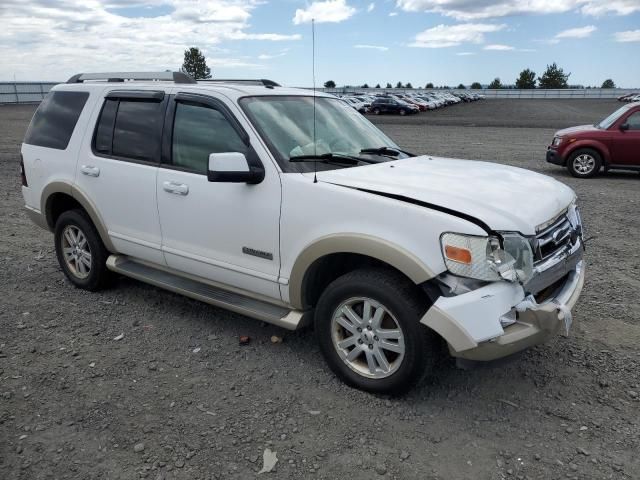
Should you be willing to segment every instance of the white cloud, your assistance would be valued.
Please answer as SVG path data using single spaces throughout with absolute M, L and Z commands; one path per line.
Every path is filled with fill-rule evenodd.
M 394 17 L 398 15 L 398 13 L 396 12 L 391 12 L 390 14 L 389 12 L 389 17 Z
M 507 45 L 499 44 L 489 44 L 491 45 L 486 45 L 483 50 L 500 51 L 510 51 L 515 50 L 515 48 L 511 46 Z
M 367 8 L 367 12 L 372 12 L 375 8 L 375 2 L 374 4 L 373 2 L 369 4 Z
M 631 31 L 616 32 L 614 35 L 616 42 L 640 42 L 640 30 L 633 30 Z
M 607 1 L 589 0 L 582 6 L 581 10 L 584 14 L 598 16 L 610 13 L 621 15 L 627 15 L 640 11 L 640 2 L 637 0 L 609 0 Z
M 359 45 L 354 45 L 354 48 L 363 49 L 372 49 L 382 51 L 388 51 L 389 49 L 388 47 L 372 45 L 362 44 L 357 44 Z
M 262 0 L 142 0 L 132 2 L 121 0 L 3 0 L 0 4 L 0 17 L 3 21 L 0 31 L 0 78 L 12 78 L 50 80 L 63 80 L 75 73 L 83 71 L 140 71 L 178 69 L 182 63 L 184 49 L 193 46 L 199 47 L 207 57 L 207 62 L 214 70 L 229 67 L 261 67 L 245 57 L 236 56 L 220 47 L 224 41 L 283 41 L 300 39 L 300 35 L 252 31 L 249 22 L 256 7 L 261 4 Z
M 356 9 L 348 5 L 345 0 L 326 0 L 324 1 L 315 1 L 305 9 L 297 9 L 293 21 L 294 24 L 310 23 L 313 20 L 318 23 L 337 23 L 348 19 L 356 13 Z
M 476 54 L 473 52 L 459 52 L 455 54 L 459 56 L 471 56 Z
M 485 39 L 484 34 L 498 31 L 503 29 L 507 26 L 503 24 L 482 24 L 466 23 L 468 24 L 446 25 L 440 25 L 426 30 L 416 35 L 414 42 L 409 46 L 424 48 L 439 48 L 456 46 L 465 43 L 484 43 Z
M 597 27 L 591 25 L 589 26 L 581 27 L 565 30 L 559 33 L 555 37 L 555 39 L 572 38 L 586 38 L 590 36 L 594 32 L 597 30 Z
M 460 20 L 466 21 L 507 16 L 527 14 L 539 14 L 562 13 L 578 9 L 583 13 L 589 15 L 601 15 L 611 13 L 621 15 L 625 15 L 640 11 L 640 2 L 636 0 L 499 0 L 484 0 L 480 1 L 462 0 L 396 0 L 397 6 L 406 11 L 415 12 L 434 12 Z
M 262 54 L 258 55 L 258 59 L 261 60 L 268 60 L 285 56 L 289 51 L 289 49 L 284 49 L 279 52 L 280 53 L 268 54 Z

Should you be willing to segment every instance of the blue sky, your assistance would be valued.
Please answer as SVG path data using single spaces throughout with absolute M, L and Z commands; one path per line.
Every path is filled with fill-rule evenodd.
M 340 85 L 410 82 L 415 86 L 431 82 L 437 85 L 488 83 L 495 77 L 512 84 L 520 71 L 528 67 L 541 74 L 547 64 L 554 62 L 572 74 L 569 83 L 595 86 L 611 76 L 619 87 L 640 87 L 640 0 L 384 0 L 372 1 L 338 0 L 307 1 L 291 0 L 109 0 L 89 2 L 82 0 L 3 0 L 0 9 L 3 29 L 0 33 L 0 80 L 63 80 L 80 71 L 178 69 L 185 47 L 194 46 L 202 48 L 216 77 L 268 77 L 287 85 L 306 86 L 311 85 L 311 17 L 316 19 L 316 77 L 319 85 L 330 78 Z

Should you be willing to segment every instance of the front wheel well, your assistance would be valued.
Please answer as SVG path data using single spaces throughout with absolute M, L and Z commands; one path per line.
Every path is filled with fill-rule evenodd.
M 314 308 L 322 294 L 329 284 L 338 278 L 350 272 L 361 269 L 368 268 L 379 268 L 393 271 L 403 275 L 406 279 L 408 277 L 391 265 L 376 258 L 361 254 L 351 253 L 334 253 L 321 257 L 313 262 L 304 275 L 302 287 L 302 301 L 304 306 Z M 424 295 L 425 301 L 429 300 L 424 291 L 416 286 L 416 291 L 420 295 Z
M 574 148 L 566 154 L 565 159 L 565 166 L 567 166 L 571 158 L 577 151 L 584 150 L 591 150 L 598 154 L 601 160 L 603 165 L 605 165 L 608 163 L 604 154 L 601 148 L 597 146 L 589 145 L 581 145 L 583 146 L 578 146 Z

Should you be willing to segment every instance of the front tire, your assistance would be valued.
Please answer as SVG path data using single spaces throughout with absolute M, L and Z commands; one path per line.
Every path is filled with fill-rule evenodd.
M 405 111 L 407 110 L 401 109 L 399 112 L 400 115 L 402 116 L 406 115 L 407 112 Z
M 597 151 L 590 149 L 578 149 L 570 155 L 567 161 L 567 167 L 572 176 L 579 178 L 591 178 L 598 174 L 602 165 L 602 159 Z
M 107 285 L 112 273 L 106 267 L 106 261 L 109 255 L 94 225 L 83 210 L 70 210 L 62 213 L 56 222 L 54 234 L 56 254 L 59 264 L 69 281 L 79 288 L 91 291 L 96 291 Z
M 424 375 L 433 369 L 439 348 L 436 334 L 418 322 L 428 306 L 414 284 L 395 271 L 379 269 L 368 269 L 350 272 L 334 281 L 325 289 L 318 302 L 315 315 L 315 330 L 322 353 L 330 368 L 339 378 L 352 387 L 374 393 L 398 394 L 404 392 L 419 382 Z
M 380 109 L 376 108 L 374 110 L 373 108 L 373 113 L 376 115 L 380 115 L 381 112 Z

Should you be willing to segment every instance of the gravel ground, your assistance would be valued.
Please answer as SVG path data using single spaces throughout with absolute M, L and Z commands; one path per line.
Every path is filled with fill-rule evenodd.
M 588 280 L 576 313 L 571 337 L 562 337 L 505 361 L 460 370 L 451 362 L 403 398 L 378 397 L 344 387 L 325 367 L 311 331 L 289 332 L 127 279 L 121 279 L 112 289 L 96 294 L 79 291 L 65 281 L 54 257 L 52 236 L 31 224 L 23 212 L 18 175 L 19 147 L 33 107 L 0 107 L 0 297 L 0 479 L 72 478 L 77 479 L 244 479 L 257 477 L 266 447 L 278 453 L 275 472 L 261 476 L 282 479 L 316 478 L 479 479 L 640 479 L 639 376 L 640 304 L 640 257 L 636 249 L 640 223 L 639 174 L 613 174 L 591 180 L 574 180 L 563 169 L 545 164 L 543 155 L 554 128 L 596 121 L 617 106 L 616 102 L 575 100 L 562 102 L 493 100 L 458 106 L 409 118 L 375 117 L 375 121 L 405 148 L 421 153 L 498 161 L 547 173 L 571 185 L 578 193 L 590 241 L 587 248 Z M 240 334 L 252 337 L 249 346 L 238 346 Z M 283 336 L 283 343 L 271 343 L 271 335 Z

